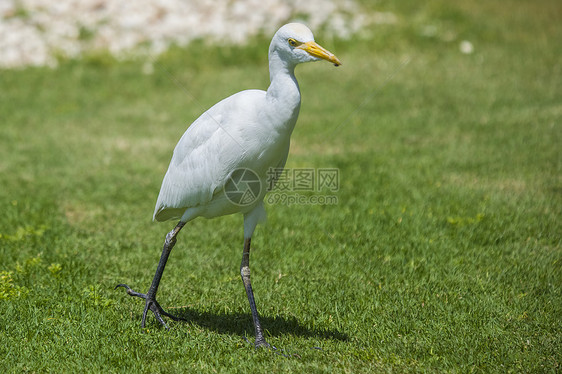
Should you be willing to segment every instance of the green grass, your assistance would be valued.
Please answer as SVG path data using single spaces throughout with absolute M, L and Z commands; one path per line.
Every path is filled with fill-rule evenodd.
M 395 12 L 399 23 L 374 27 L 352 41 L 324 39 L 318 29 L 317 40 L 336 53 L 345 65 L 337 69 L 324 62 L 297 68 L 304 100 L 287 167 L 339 168 L 338 205 L 268 205 L 269 221 L 255 232 L 251 262 L 253 286 L 268 341 L 288 357 L 252 348 L 253 328 L 248 304 L 238 272 L 242 249 L 242 217 L 236 216 L 191 222 L 180 235 L 165 272 L 158 297 L 163 306 L 189 319 L 188 323 L 170 323 L 171 331 L 161 329 L 150 315 L 147 329 L 140 329 L 142 302 L 112 288 L 123 281 L 140 290 L 149 288 L 165 233 L 175 225 L 151 223 L 153 206 L 174 145 L 190 122 L 214 102 L 239 90 L 267 87 L 266 38 L 259 38 L 249 47 L 208 48 L 201 42 L 185 50 L 175 49 L 158 60 L 153 75 L 142 75 L 143 61 L 118 63 L 102 55 L 62 63 L 59 69 L 0 70 L 0 372 L 349 372 L 560 372 L 562 363 L 562 153 L 562 48 L 561 8 L 558 1 L 527 1 L 495 2 L 376 2 L 376 10 Z M 472 41 L 475 53 L 466 56 L 458 51 L 460 40 Z

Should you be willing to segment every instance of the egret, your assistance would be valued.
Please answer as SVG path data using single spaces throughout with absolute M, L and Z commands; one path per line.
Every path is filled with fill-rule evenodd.
M 245 90 L 220 101 L 204 113 L 188 127 L 176 146 L 168 169 L 164 177 L 155 208 L 153 219 L 160 222 L 179 218 L 179 223 L 166 235 L 161 256 L 151 285 L 145 295 L 135 291 L 125 284 L 120 284 L 115 287 L 124 287 L 129 295 L 146 299 L 141 324 L 144 329 L 148 310 L 167 329 L 163 316 L 176 320 L 182 319 L 166 312 L 156 300 L 156 295 L 165 266 L 178 234 L 186 223 L 198 217 L 211 218 L 241 212 L 244 218 L 244 242 L 240 272 L 250 305 L 255 331 L 255 347 L 268 347 L 259 319 L 250 280 L 249 258 L 251 238 L 258 223 L 263 222 L 266 216 L 263 201 L 267 188 L 263 187 L 272 180 L 271 170 L 282 170 L 288 157 L 290 137 L 296 123 L 300 108 L 301 95 L 294 71 L 296 64 L 324 59 L 339 67 L 341 63 L 336 56 L 315 42 L 312 32 L 304 24 L 290 23 L 281 27 L 272 38 L 268 52 L 270 79 L 271 83 L 267 90 Z

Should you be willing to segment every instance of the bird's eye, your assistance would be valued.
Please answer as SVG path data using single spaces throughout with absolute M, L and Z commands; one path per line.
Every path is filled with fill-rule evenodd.
M 291 38 L 289 38 L 288 41 L 291 46 L 295 47 L 299 44 L 298 43 L 295 39 Z

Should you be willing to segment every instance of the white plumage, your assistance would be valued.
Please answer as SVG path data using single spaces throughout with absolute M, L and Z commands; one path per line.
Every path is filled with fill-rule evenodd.
M 244 248 L 241 273 L 251 307 L 256 333 L 256 346 L 267 346 L 259 321 L 249 277 L 249 261 L 250 239 L 258 222 L 266 218 L 263 205 L 269 170 L 283 168 L 288 156 L 291 134 L 296 123 L 300 108 L 300 90 L 294 74 L 294 67 L 300 63 L 325 59 L 337 66 L 341 64 L 337 57 L 316 43 L 312 33 L 305 25 L 292 23 L 280 28 L 274 36 L 269 47 L 269 66 L 271 83 L 267 91 L 248 90 L 237 93 L 217 103 L 197 119 L 186 131 L 176 146 L 158 197 L 153 218 L 158 221 L 180 219 L 179 225 L 167 235 L 163 251 L 155 277 L 147 294 L 140 294 L 123 285 L 130 295 L 146 298 L 142 323 L 144 327 L 147 310 L 151 310 L 162 324 L 166 326 L 160 314 L 177 319 L 164 311 L 156 301 L 155 295 L 169 254 L 176 240 L 176 236 L 185 223 L 197 217 L 211 218 L 239 212 L 244 214 Z M 234 183 L 232 174 L 242 169 L 252 171 L 263 187 L 249 204 L 237 204 L 227 197 L 225 189 L 229 190 L 229 183 Z
M 268 126 L 267 100 L 265 91 L 247 90 L 236 94 L 225 99 L 214 106 L 197 119 L 183 135 L 176 147 L 167 172 L 164 178 L 155 208 L 154 219 L 160 221 L 176 218 L 186 222 L 198 216 L 209 218 L 237 212 L 246 212 L 255 206 L 239 206 L 229 201 L 224 194 L 225 185 L 234 170 L 244 168 L 252 170 L 265 179 L 268 168 L 277 166 L 287 156 L 289 135 L 272 126 Z M 288 124 L 286 120 L 278 123 Z
M 273 38 L 269 51 L 269 61 L 271 84 L 268 91 L 248 90 L 237 93 L 217 103 L 194 122 L 183 135 L 176 147 L 157 200 L 154 215 L 156 221 L 179 219 L 186 222 L 198 216 L 209 218 L 237 212 L 247 213 L 260 204 L 264 197 L 257 198 L 254 205 L 242 206 L 234 204 L 225 198 L 223 190 L 233 171 L 242 168 L 250 169 L 259 176 L 264 187 L 267 181 L 267 170 L 283 167 L 288 156 L 290 137 L 298 117 L 300 106 L 300 91 L 294 75 L 294 68 L 298 63 L 326 58 L 339 65 L 335 56 L 316 45 L 312 34 L 308 28 L 301 24 L 288 24 L 281 28 Z M 307 44 L 323 54 L 312 54 L 301 48 Z M 298 45 L 292 46 L 288 40 L 294 40 Z

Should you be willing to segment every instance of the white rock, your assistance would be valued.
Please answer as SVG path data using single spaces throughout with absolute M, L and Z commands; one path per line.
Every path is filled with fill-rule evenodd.
M 271 34 L 282 24 L 301 14 L 313 30 L 325 25 L 326 37 L 335 36 L 347 38 L 370 22 L 377 23 L 394 23 L 396 18 L 391 13 L 375 16 L 369 21 L 359 6 L 352 0 L 288 0 L 284 1 L 274 0 L 190 0 L 56 0 L 0 0 L 0 68 L 10 68 L 29 65 L 56 65 L 55 55 L 77 57 L 91 49 L 107 50 L 118 58 L 143 45 L 149 47 L 144 49 L 154 54 L 162 53 L 172 44 L 184 45 L 199 37 L 222 43 L 244 43 L 254 35 L 261 33 Z
M 461 53 L 466 54 L 471 54 L 474 52 L 474 48 L 472 43 L 470 41 L 464 40 L 460 42 L 459 47 Z

